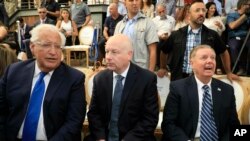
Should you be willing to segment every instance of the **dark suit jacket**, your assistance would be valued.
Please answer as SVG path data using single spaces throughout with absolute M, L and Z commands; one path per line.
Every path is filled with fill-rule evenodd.
M 45 21 L 45 24 L 50 24 L 55 25 L 56 24 L 55 21 L 47 17 Z M 41 20 L 39 18 L 38 22 L 37 20 L 36 23 L 32 26 L 35 27 L 40 24 L 41 24 Z
M 31 36 L 30 32 L 32 29 L 32 27 L 26 24 L 24 36 L 24 39 L 29 39 Z
M 85 94 L 84 89 L 84 82 L 85 76 L 80 72 L 76 70 L 69 67 L 62 62 L 61 65 L 56 69 L 54 71 L 45 94 L 43 104 L 44 124 L 46 133 L 48 140 L 53 141 L 80 141 L 81 137 L 81 133 L 82 125 L 85 115 L 86 109 Z M 30 96 L 35 66 L 35 62 L 32 58 L 31 60 L 16 63 L 8 67 L 3 77 L 0 82 L 0 126 L 3 128 L 0 131 L 0 135 L 6 135 L 6 141 L 15 141 L 18 133 L 20 129 L 21 125 L 24 120 L 27 109 Z
M 120 139 L 124 139 L 126 141 L 154 141 L 154 131 L 157 125 L 159 112 L 157 90 L 156 84 L 157 82 L 156 75 L 149 71 L 141 68 L 131 63 L 126 78 L 124 86 L 123 91 L 121 102 L 120 113 L 118 124 Z M 96 75 L 94 79 L 93 93 L 89 110 L 88 115 L 89 126 L 91 136 L 89 140 L 94 141 L 98 139 L 107 139 L 109 130 L 109 123 L 111 114 L 112 102 L 113 78 L 113 72 L 110 70 L 104 70 Z
M 187 40 L 188 26 L 186 26 L 184 27 L 179 29 L 179 30 L 172 32 L 170 36 L 161 49 L 163 52 L 168 54 L 169 55 L 169 59 L 168 62 L 170 67 L 171 75 L 171 80 L 176 80 L 182 78 L 182 70 L 184 59 L 184 52 L 185 54 Z M 225 45 L 218 34 L 218 33 L 210 29 L 209 29 L 204 25 L 202 26 L 201 37 L 201 44 L 206 44 L 211 46 L 215 51 L 217 55 L 224 53 L 226 51 L 226 47 Z
M 162 127 L 163 135 L 163 140 L 166 141 L 168 140 L 173 141 L 183 141 L 187 140 L 194 139 L 197 126 L 198 122 L 199 109 L 198 90 L 196 81 L 194 76 L 190 76 L 190 77 L 171 82 L 170 87 L 170 92 L 167 99 L 164 110 L 163 117 Z M 240 124 L 237 116 L 235 100 L 234 92 L 233 88 L 229 85 L 223 82 L 213 78 L 211 83 L 212 93 L 213 107 L 213 111 L 219 139 L 221 141 L 229 141 L 229 127 L 232 125 L 238 125 Z

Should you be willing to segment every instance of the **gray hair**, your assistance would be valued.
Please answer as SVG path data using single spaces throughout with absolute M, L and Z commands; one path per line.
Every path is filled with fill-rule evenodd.
M 66 39 L 64 35 L 62 34 L 56 26 L 49 24 L 41 24 L 32 29 L 31 34 L 32 35 L 30 39 L 30 43 L 31 41 L 32 43 L 38 41 L 41 37 L 40 32 L 45 30 L 48 31 L 48 34 L 52 33 L 56 33 L 59 34 L 59 35 L 61 39 L 61 46 L 64 46 L 66 41 Z
M 160 6 L 164 8 L 166 11 L 166 3 L 162 2 L 158 2 L 156 5 L 156 8 L 160 7 Z
M 207 48 L 210 49 L 215 53 L 214 49 L 210 46 L 208 45 L 199 45 L 195 47 L 191 50 L 190 57 L 190 59 L 194 58 L 196 55 L 196 53 L 198 50 Z

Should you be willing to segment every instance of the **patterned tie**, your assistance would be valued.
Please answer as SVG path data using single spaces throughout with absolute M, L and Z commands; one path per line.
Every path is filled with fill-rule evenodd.
M 24 122 L 23 135 L 22 137 L 23 141 L 35 141 L 36 139 L 36 134 L 38 125 L 38 121 L 40 116 L 41 107 L 44 93 L 45 89 L 45 83 L 43 79 L 44 77 L 47 73 L 43 72 L 40 72 L 40 74 L 39 78 L 36 82 L 30 99 L 28 108 L 25 120 Z
M 200 137 L 200 141 L 218 141 L 218 137 L 217 130 L 214 119 L 213 114 L 212 102 L 211 97 L 209 93 L 209 86 L 207 85 L 205 85 L 201 88 L 204 90 L 202 106 L 201 115 L 201 124 Z
M 119 115 L 120 103 L 122 94 L 123 86 L 122 81 L 124 77 L 120 75 L 117 75 L 116 78 L 117 81 L 115 87 L 113 100 L 112 105 L 111 117 L 110 121 L 109 130 L 109 139 L 107 140 L 112 141 L 119 141 L 119 137 L 118 122 Z

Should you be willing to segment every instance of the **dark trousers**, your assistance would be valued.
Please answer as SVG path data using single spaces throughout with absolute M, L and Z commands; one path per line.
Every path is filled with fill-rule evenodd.
M 157 54 L 156 58 L 157 56 L 156 60 L 157 58 L 156 63 L 156 65 L 159 69 L 160 67 L 160 54 L 161 50 L 165 45 L 165 41 L 164 40 L 160 40 L 157 45 Z
M 75 43 L 75 45 L 80 45 L 80 43 L 79 36 L 76 36 Z M 82 27 L 78 27 L 77 29 L 80 34 L 80 31 Z
M 105 58 L 105 48 L 106 40 L 103 36 L 98 43 L 98 47 L 99 55 L 98 60 L 101 61 L 102 61 L 103 58 Z
M 250 61 L 250 55 L 249 57 L 250 53 L 249 54 L 250 50 L 250 40 L 249 38 L 243 51 L 242 54 L 239 54 L 240 51 L 242 47 L 243 41 L 244 43 L 245 38 L 241 38 L 240 40 L 235 38 L 232 38 L 228 40 L 228 44 L 230 48 L 231 58 L 232 65 L 234 65 L 236 62 L 238 56 L 241 55 L 239 61 L 237 65 L 237 69 L 242 68 L 248 70 L 246 71 L 250 71 L 249 68 L 250 63 L 249 59 Z

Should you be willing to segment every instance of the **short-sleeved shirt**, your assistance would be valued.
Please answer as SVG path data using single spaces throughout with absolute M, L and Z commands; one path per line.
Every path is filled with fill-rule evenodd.
M 122 14 L 121 16 L 120 14 L 117 19 L 114 19 L 110 16 L 105 19 L 104 27 L 107 27 L 108 29 L 108 34 L 109 36 L 113 36 L 115 29 L 116 26 L 118 22 L 122 20 L 123 18 Z
M 240 37 L 246 37 L 250 24 L 250 18 L 247 19 L 249 20 L 247 20 L 238 27 L 234 29 L 230 29 L 229 27 L 228 31 L 228 36 L 229 38 Z M 240 18 L 240 14 L 237 12 L 233 12 L 235 13 L 229 13 L 227 17 L 227 24 L 228 24 L 235 21 Z
M 175 19 L 171 16 L 166 15 L 166 19 L 161 19 L 161 17 L 160 16 L 156 16 L 156 17 L 152 19 L 156 26 L 157 30 L 158 37 L 159 36 L 160 36 L 164 33 L 168 33 L 168 36 L 170 36 L 173 29 L 174 29 L 175 25 Z
M 60 5 L 56 2 L 49 2 L 51 3 L 46 3 L 45 7 L 46 7 L 47 10 L 53 12 L 60 11 Z M 47 14 L 47 17 L 53 20 L 53 22 L 54 20 L 56 24 L 57 18 L 57 17 L 52 16 L 49 14 Z
M 126 34 L 128 31 L 124 31 L 128 29 L 129 30 L 129 28 L 126 29 L 127 24 L 131 24 L 131 20 L 132 20 L 133 28 L 133 33 L 130 38 L 132 41 L 134 52 L 133 56 L 132 61 L 133 62 L 143 68 L 148 69 L 149 65 L 149 52 L 148 45 L 159 42 L 159 39 L 157 35 L 156 28 L 152 20 L 141 13 L 139 12 L 134 18 L 129 20 L 127 16 L 124 17 L 117 25 L 115 29 L 115 34 L 121 33 Z
M 83 2 L 82 2 L 78 4 L 77 3 L 73 4 L 72 5 L 70 9 L 71 9 L 71 16 L 73 20 L 76 23 L 77 27 L 80 27 L 85 23 L 86 17 L 87 16 L 91 14 L 89 9 L 88 5 Z

